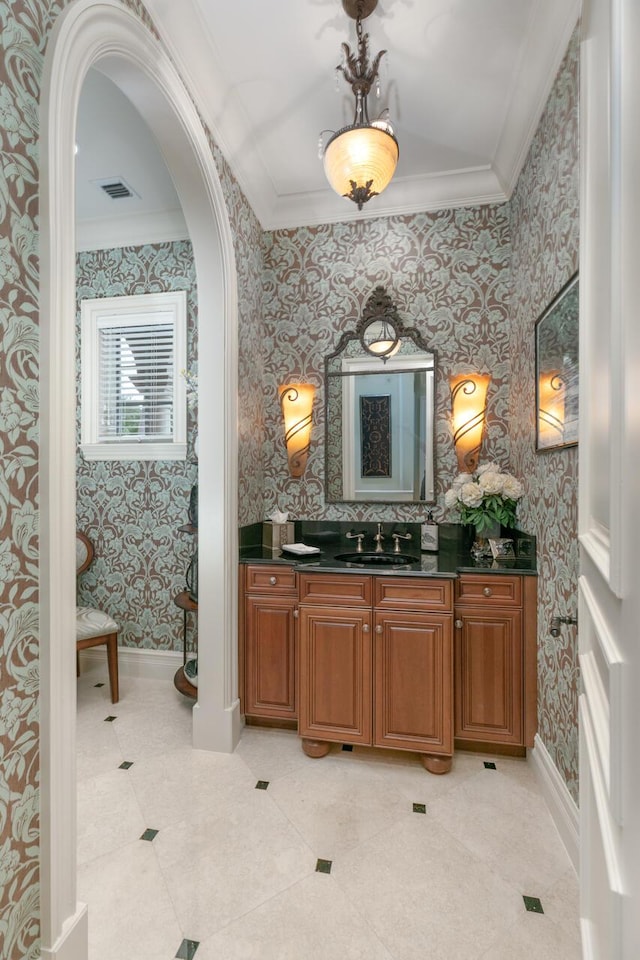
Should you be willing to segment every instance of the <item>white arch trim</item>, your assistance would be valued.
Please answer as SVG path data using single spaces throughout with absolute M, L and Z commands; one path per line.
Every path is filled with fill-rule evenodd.
M 199 366 L 208 376 L 200 377 L 199 532 L 199 566 L 202 589 L 199 607 L 199 700 L 194 710 L 193 744 L 202 749 L 233 751 L 241 728 L 237 687 L 237 289 L 233 244 L 224 198 L 208 140 L 190 97 L 162 45 L 136 16 L 115 0 L 78 0 L 59 16 L 47 45 L 41 101 L 41 523 L 41 891 L 42 957 L 58 960 L 87 960 L 87 908 L 76 900 L 75 652 L 73 643 L 75 599 L 75 359 L 75 220 L 74 141 L 78 99 L 87 70 L 94 65 L 114 80 L 132 100 L 153 130 L 178 190 L 195 256 L 199 307 Z

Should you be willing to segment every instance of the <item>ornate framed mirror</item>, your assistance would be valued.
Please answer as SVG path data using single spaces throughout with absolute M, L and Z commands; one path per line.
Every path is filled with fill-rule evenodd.
M 433 503 L 435 499 L 435 452 L 434 423 L 436 356 L 416 330 L 405 326 L 385 289 L 380 285 L 371 294 L 354 331 L 344 333 L 335 351 L 325 358 L 326 433 L 325 444 L 325 494 L 327 502 Z

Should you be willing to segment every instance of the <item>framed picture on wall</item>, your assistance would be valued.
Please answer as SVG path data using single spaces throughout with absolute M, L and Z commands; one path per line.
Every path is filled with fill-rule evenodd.
M 560 291 L 536 322 L 535 331 L 536 401 L 536 448 L 538 452 L 572 446 L 578 443 L 579 329 L 578 273 L 576 273 Z

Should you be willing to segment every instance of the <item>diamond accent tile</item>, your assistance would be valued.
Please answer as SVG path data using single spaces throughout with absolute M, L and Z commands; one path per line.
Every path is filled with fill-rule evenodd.
M 484 762 L 484 766 L 486 769 L 497 770 L 495 762 L 487 761 Z
M 147 841 L 152 841 L 158 833 L 159 831 L 151 828 L 147 828 L 139 839 Z
M 269 785 L 269 781 L 259 780 L 258 780 L 255 786 L 255 789 L 263 790 L 267 789 Z
M 348 956 L 352 938 L 361 943 L 360 952 L 370 960 L 391 956 L 371 932 L 379 921 L 397 946 L 397 956 L 429 956 L 435 937 L 442 957 L 478 957 L 494 946 L 495 957 L 543 957 L 579 960 L 578 895 L 573 870 L 564 854 L 556 859 L 544 842 L 551 828 L 533 773 L 517 759 L 495 758 L 500 778 L 480 777 L 486 756 L 459 753 L 450 781 L 427 777 L 413 755 L 391 754 L 388 764 L 352 744 L 359 760 L 312 765 L 301 751 L 296 732 L 245 727 L 240 757 L 190 750 L 190 724 L 184 721 L 184 751 L 162 749 L 152 737 L 168 711 L 166 689 L 150 680 L 139 681 L 149 714 L 146 728 L 140 731 L 140 697 L 119 705 L 117 740 L 96 722 L 95 676 L 79 679 L 87 722 L 79 724 L 85 751 L 97 755 L 78 786 L 85 800 L 78 813 L 83 835 L 79 888 L 103 913 L 93 919 L 96 942 L 112 938 L 114 907 L 124 892 L 122 934 L 109 957 L 165 958 L 236 957 L 239 942 L 249 955 L 266 959 L 265 942 L 273 947 L 273 956 L 322 956 L 327 916 L 334 916 L 331 947 L 336 956 Z M 142 883 L 154 897 L 154 942 L 145 936 L 137 883 Z M 187 851 L 192 839 L 198 854 L 198 868 L 208 888 L 202 896 Z M 461 909 L 467 924 L 448 931 L 442 915 Z M 187 781 L 193 785 L 188 818 L 184 815 L 181 793 Z M 431 909 L 416 913 L 413 898 L 416 885 Z M 540 908 L 521 896 L 526 889 L 546 899 Z M 258 893 L 245 896 L 246 878 L 257 867 L 252 882 Z M 137 844 L 130 842 L 145 831 L 145 823 L 159 823 Z M 183 703 L 175 700 L 175 720 L 182 723 Z M 338 860 L 340 886 L 334 884 L 333 858 Z M 525 919 L 528 901 L 540 920 Z M 213 804 L 222 811 L 220 822 L 209 816 Z M 268 783 L 269 800 L 253 795 Z M 419 824 L 406 817 L 409 812 L 425 817 Z M 256 861 L 256 843 L 264 847 Z M 133 874 L 142 867 L 140 882 Z M 217 831 L 209 848 L 212 827 Z M 316 871 L 328 879 L 312 878 Z
M 192 960 L 199 946 L 199 941 L 195 941 L 184 938 L 175 956 L 179 960 Z
M 101 682 L 94 684 L 95 689 L 96 688 L 100 688 L 104 686 L 105 685 L 104 682 Z
M 118 717 L 111 715 L 110 715 L 105 718 L 105 722 L 113 722 Z
M 540 899 L 536 897 L 529 896 L 523 895 L 523 900 L 527 911 L 532 912 L 543 914 L 544 912 Z

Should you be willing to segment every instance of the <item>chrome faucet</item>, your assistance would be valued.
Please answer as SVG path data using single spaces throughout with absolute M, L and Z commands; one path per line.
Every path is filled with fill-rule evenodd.
M 384 552 L 382 544 L 384 537 L 381 531 L 382 523 L 379 522 L 377 525 L 377 532 L 373 538 L 376 543 L 375 552 L 380 553 Z

